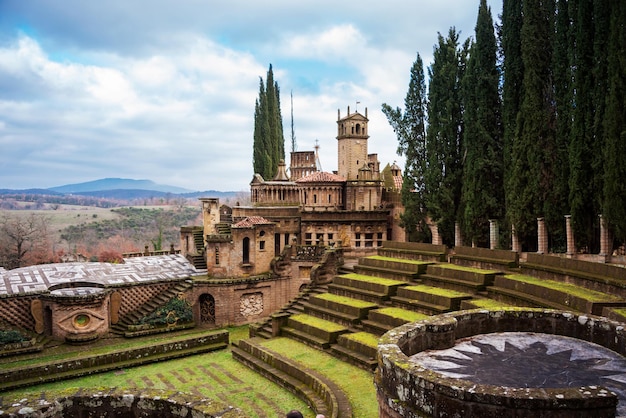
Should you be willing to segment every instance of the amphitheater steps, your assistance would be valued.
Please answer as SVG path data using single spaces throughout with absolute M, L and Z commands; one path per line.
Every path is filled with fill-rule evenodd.
M 394 328 L 402 325 L 406 323 L 418 321 L 429 317 L 429 315 L 402 308 L 392 307 L 385 307 L 378 309 L 369 311 L 368 318 L 362 321 L 363 330 L 376 335 L 380 336 L 386 332 Z
M 393 280 L 373 276 L 350 273 L 335 277 L 332 283 L 328 285 L 328 291 L 333 294 L 345 296 L 381 304 L 389 300 L 391 296 L 395 296 L 398 287 L 408 285 L 403 281 Z
M 354 266 L 354 272 L 360 274 L 395 280 L 410 282 L 417 280 L 420 274 L 426 273 L 426 267 L 434 262 L 429 261 L 425 261 L 395 258 L 376 255 L 377 256 L 364 257 L 360 259 L 358 264 Z
M 427 261 L 440 262 L 446 261 L 447 253 L 447 249 L 445 245 L 437 245 L 425 243 L 402 242 L 392 241 L 386 241 L 381 248 L 378 249 L 378 255 L 396 258 Z
M 330 346 L 333 355 L 356 366 L 372 371 L 377 367 L 377 348 L 378 336 L 367 332 L 345 333 L 338 337 L 338 344 Z
M 374 303 L 339 295 L 328 293 L 311 296 L 308 302 L 304 303 L 304 312 L 310 315 L 329 320 L 348 326 L 354 326 L 359 324 L 362 319 L 366 318 L 369 310 L 375 309 L 379 306 Z
M 291 315 L 288 319 L 287 326 L 281 328 L 281 333 L 285 335 L 317 348 L 328 349 L 331 344 L 336 344 L 339 335 L 350 332 L 349 327 L 327 320 L 306 314 Z
M 459 310 L 461 301 L 467 299 L 471 299 L 473 295 L 452 290 L 423 285 L 410 286 L 400 287 L 396 296 L 392 297 L 391 300 L 395 306 L 397 306 L 427 314 L 436 314 Z
M 626 307 L 626 300 L 621 297 L 592 290 L 571 284 L 556 281 L 540 279 L 535 277 L 516 274 L 496 276 L 495 284 L 489 288 L 488 292 L 491 298 L 504 301 L 512 301 L 519 300 L 535 306 L 569 310 L 596 315 L 602 315 L 605 308 Z
M 324 376 L 304 368 L 299 364 L 277 353 L 262 346 L 260 339 L 242 340 L 231 348 L 233 358 L 255 371 L 286 388 L 295 394 L 304 398 L 316 414 L 322 414 L 327 417 L 348 418 L 353 416 L 351 404 L 345 393 L 333 382 Z
M 422 283 L 430 286 L 439 287 L 475 294 L 486 290 L 487 287 L 493 284 L 496 276 L 503 273 L 496 270 L 488 270 L 447 263 L 440 263 L 438 264 L 432 264 L 428 266 L 425 274 L 419 275 Z
M 159 294 L 139 307 L 135 311 L 130 312 L 120 319 L 118 323 L 111 326 L 111 331 L 116 334 L 121 335 L 125 335 L 129 325 L 136 324 L 139 320 L 153 312 L 173 298 L 186 291 L 191 288 L 192 284 L 186 280 L 177 283 L 176 285 L 166 291 Z

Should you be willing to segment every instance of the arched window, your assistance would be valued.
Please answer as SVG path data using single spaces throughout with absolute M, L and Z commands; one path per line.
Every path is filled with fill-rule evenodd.
M 243 264 L 249 264 L 250 262 L 250 238 L 246 237 L 245 237 L 242 244 L 243 246 L 242 251 L 243 255 L 243 259 L 242 260 Z
M 356 133 L 357 135 L 361 134 L 361 129 L 360 124 L 356 124 Z

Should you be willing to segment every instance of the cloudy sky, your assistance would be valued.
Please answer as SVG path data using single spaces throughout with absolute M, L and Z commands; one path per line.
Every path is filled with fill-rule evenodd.
M 363 113 L 369 108 L 369 153 L 378 153 L 381 164 L 404 161 L 396 154 L 397 140 L 380 109 L 382 103 L 402 107 L 409 80 L 409 71 L 418 51 L 429 66 L 438 31 L 445 35 L 453 25 L 461 32 L 461 40 L 473 36 L 479 0 L 430 0 L 294 1 L 124 0 L 86 1 L 0 0 L 0 188 L 18 189 L 55 186 L 110 177 L 145 179 L 195 190 L 248 191 L 252 173 L 253 113 L 261 76 L 264 80 L 270 62 L 280 88 L 286 151 L 290 151 L 290 91 L 293 95 L 293 116 L 298 151 L 312 150 L 318 140 L 323 171 L 337 169 L 336 122 L 338 108 L 344 117 L 348 106 Z M 501 0 L 489 0 L 494 21 L 501 12 Z

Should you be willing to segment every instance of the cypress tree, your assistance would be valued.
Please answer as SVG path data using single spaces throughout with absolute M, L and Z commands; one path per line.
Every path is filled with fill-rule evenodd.
M 532 0 L 523 0 L 523 23 L 521 33 L 521 49 L 524 66 L 521 107 L 517 119 L 516 132 L 512 149 L 511 196 L 512 220 L 523 243 L 531 247 L 536 246 L 536 219 L 544 216 L 549 230 L 562 220 L 562 214 L 558 214 L 552 194 L 554 187 L 555 177 L 554 173 L 557 165 L 554 125 L 554 103 L 551 68 L 552 62 L 552 44 L 554 5 L 552 1 Z
M 626 239 L 626 185 L 626 177 L 626 60 L 626 24 L 626 3 L 622 1 L 610 2 L 610 21 L 608 39 L 608 54 L 606 108 L 604 116 L 604 194 L 602 211 L 612 230 L 615 238 L 622 242 Z
M 398 155 L 406 155 L 403 186 L 401 192 L 401 200 L 405 210 L 401 217 L 401 223 L 408 235 L 410 241 L 415 241 L 422 237 L 421 231 L 425 230 L 425 194 L 424 175 L 426 168 L 426 152 L 425 148 L 426 140 L 425 128 L 426 122 L 426 92 L 424 72 L 422 59 L 418 53 L 415 61 L 412 66 L 409 86 L 404 103 L 405 107 L 404 114 L 400 108 L 393 109 L 386 102 L 382 106 L 382 110 L 397 136 L 399 144 L 397 150 Z
M 282 121 L 282 117 L 280 109 L 280 95 L 278 84 L 274 81 L 272 65 L 270 64 L 267 74 L 266 84 L 264 87 L 262 77 L 260 81 L 259 97 L 255 106 L 255 125 L 253 151 L 253 166 L 255 173 L 261 174 L 264 179 L 270 180 L 276 175 L 280 159 L 284 159 L 284 141 Z
M 462 113 L 463 107 L 459 84 L 465 70 L 468 42 L 459 50 L 459 36 L 455 28 L 451 28 L 446 39 L 439 33 L 438 43 L 434 51 L 434 60 L 429 69 L 428 117 L 429 123 L 427 131 L 426 151 L 428 168 L 425 174 L 426 196 L 426 209 L 432 220 L 438 223 L 443 242 L 449 244 L 453 243 L 454 235 L 454 224 L 457 218 L 460 200 L 462 169 L 461 152 L 463 134 Z
M 504 211 L 502 126 L 501 119 L 501 103 L 499 91 L 499 72 L 497 66 L 497 48 L 491 12 L 485 0 L 481 0 L 476 25 L 476 42 L 472 46 L 466 72 L 463 81 L 463 93 L 465 106 L 464 117 L 464 154 L 462 196 L 461 200 L 462 214 L 461 218 L 465 239 L 482 246 L 489 242 L 489 218 L 500 218 Z
M 518 159 L 518 154 L 513 152 L 517 122 L 517 116 L 521 108 L 522 86 L 524 67 L 521 51 L 522 5 L 522 0 L 508 0 L 503 2 L 502 23 L 500 35 L 500 43 L 502 56 L 502 69 L 503 77 L 502 96 L 503 108 L 502 112 L 504 143 L 504 174 L 506 218 L 509 224 L 514 223 L 519 217 L 519 206 L 517 191 L 519 185 L 514 175 L 515 170 L 513 168 L 521 163 Z
M 593 0 L 578 0 L 574 28 L 575 33 L 574 52 L 575 69 L 574 78 L 575 104 L 572 115 L 573 119 L 569 152 L 570 179 L 569 184 L 570 191 L 569 202 L 577 244 L 590 247 L 594 239 L 594 223 L 599 209 L 597 205 L 598 199 L 594 197 L 594 174 L 592 165 L 594 149 L 595 136 L 593 131 L 595 115 L 595 107 L 593 99 L 594 87 L 593 67 L 594 55 Z
M 560 203 L 561 215 L 567 215 L 570 209 L 568 204 L 569 196 L 569 153 L 573 104 L 573 57 L 571 53 L 574 43 L 574 36 L 570 16 L 570 10 L 575 13 L 574 3 L 566 0 L 558 0 L 556 14 L 553 68 L 556 116 L 555 138 L 556 144 L 556 160 L 563 162 L 555 173 L 554 199 Z M 560 226 L 555 225 L 552 236 L 553 240 L 552 244 L 553 248 L 559 248 L 564 251 L 566 244 L 566 236 L 563 221 Z

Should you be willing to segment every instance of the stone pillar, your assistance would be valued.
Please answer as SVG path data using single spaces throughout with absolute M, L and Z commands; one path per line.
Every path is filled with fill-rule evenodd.
M 545 219 L 541 217 L 542 218 L 537 218 L 538 234 L 538 254 L 548 254 L 548 240 L 546 228 L 545 223 Z
M 435 223 L 429 223 L 428 225 L 432 235 L 432 244 L 437 245 L 441 245 L 442 241 L 439 232 L 438 225 Z
M 606 223 L 606 219 L 601 215 L 599 215 L 600 223 L 600 256 L 607 258 L 610 254 L 611 248 L 608 231 Z
M 455 222 L 455 230 L 454 228 L 455 234 L 455 247 L 464 245 L 463 244 L 463 241 L 462 237 L 461 230 L 459 222 Z
M 498 248 L 499 234 L 499 229 L 498 225 L 497 220 L 490 219 L 489 222 L 489 228 L 490 234 L 489 232 L 490 242 L 490 249 L 494 249 Z
M 571 221 L 571 215 L 565 215 L 566 225 L 567 248 L 566 252 L 568 257 L 572 257 L 575 253 L 575 246 L 574 235 L 572 226 Z
M 511 231 L 512 247 L 512 251 L 515 252 L 520 253 L 521 251 L 521 246 L 514 225 L 511 225 Z

